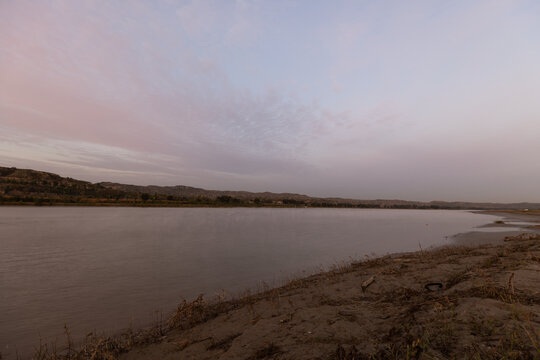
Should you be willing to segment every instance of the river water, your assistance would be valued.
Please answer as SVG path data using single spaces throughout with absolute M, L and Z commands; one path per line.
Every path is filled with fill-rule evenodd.
M 190 299 L 201 293 L 212 295 L 222 289 L 234 293 L 257 286 L 262 280 L 271 285 L 278 285 L 286 278 L 312 272 L 318 268 L 365 256 L 415 250 L 452 243 L 451 235 L 469 231 L 480 225 L 492 222 L 498 217 L 461 211 L 425 210 L 222 208 L 118 208 L 84 207 L 0 207 L 0 351 L 4 359 L 18 355 L 28 356 L 41 337 L 45 340 L 61 339 L 65 323 L 76 339 L 94 330 L 111 333 L 127 327 L 145 325 L 157 316 L 156 311 L 167 315 L 183 297 Z

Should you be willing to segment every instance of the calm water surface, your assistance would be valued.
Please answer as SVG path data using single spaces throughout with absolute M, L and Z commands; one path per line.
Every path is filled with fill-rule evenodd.
M 132 324 L 139 325 L 151 322 L 156 310 L 168 314 L 182 297 L 191 298 L 201 293 L 212 295 L 222 289 L 234 293 L 256 285 L 261 281 L 276 285 L 287 277 L 346 260 L 374 254 L 414 250 L 451 243 L 447 237 L 499 219 L 495 216 L 475 214 L 464 211 L 330 209 L 169 208 L 0 207 L 0 351 L 4 357 L 13 357 L 16 351 L 25 356 L 41 337 L 50 340 L 61 336 L 65 322 L 75 337 L 80 337 L 92 330 L 115 332 Z

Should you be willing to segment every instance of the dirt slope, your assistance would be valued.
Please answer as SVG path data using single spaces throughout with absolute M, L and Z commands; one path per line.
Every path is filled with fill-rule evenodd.
M 154 359 L 396 359 L 494 358 L 531 359 L 540 357 L 540 235 L 527 234 L 506 239 L 503 245 L 482 246 L 477 248 L 458 247 L 373 259 L 293 282 L 284 287 L 229 303 L 207 304 L 202 300 L 183 304 L 170 324 L 175 328 L 165 333 L 156 344 L 137 346 L 120 358 L 125 360 Z M 441 291 L 428 291 L 423 286 L 430 282 L 442 282 Z M 363 293 L 361 283 L 375 275 L 375 280 Z

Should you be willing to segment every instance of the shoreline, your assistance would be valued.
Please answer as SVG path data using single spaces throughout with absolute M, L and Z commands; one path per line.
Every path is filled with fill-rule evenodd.
M 321 205 L 308 205 L 278 204 L 252 205 L 244 203 L 236 205 L 232 204 L 202 204 L 150 203 L 134 202 L 130 203 L 112 202 L 52 202 L 54 203 L 46 202 L 40 204 L 31 202 L 5 202 L 0 201 L 0 207 L 88 207 L 113 207 L 124 208 L 128 207 L 133 208 L 247 208 L 251 209 L 258 208 L 295 208 L 302 209 L 306 208 L 327 209 L 348 209 L 371 210 L 451 210 L 460 211 L 483 212 L 498 211 L 494 210 L 478 209 L 462 207 L 450 207 L 438 206 L 434 207 L 426 206 L 383 206 L 377 205 L 345 206 L 335 205 L 331 206 Z M 499 211 L 513 211 L 509 209 Z
M 169 318 L 156 323 L 153 327 L 139 331 L 129 330 L 123 334 L 109 338 L 89 337 L 78 353 L 71 342 L 71 350 L 51 356 L 50 350 L 42 348 L 42 358 L 86 359 L 111 357 L 129 360 L 146 359 L 318 359 L 438 358 L 467 357 L 498 358 L 504 355 L 510 358 L 533 358 L 540 356 L 538 348 L 540 331 L 540 236 L 536 228 L 528 235 L 508 236 L 498 232 L 485 233 L 502 240 L 497 243 L 464 246 L 460 244 L 410 253 L 397 253 L 335 267 L 329 271 L 294 280 L 281 287 L 265 289 L 261 292 L 230 299 L 224 294 L 207 301 L 202 297 L 180 304 L 177 311 Z M 427 282 L 441 282 L 441 291 L 429 292 L 423 288 Z M 520 214 L 512 213 L 507 217 L 521 222 L 526 219 Z M 373 277 L 374 281 L 362 291 L 362 284 Z M 462 236 L 469 236 L 469 243 L 476 235 L 472 232 Z M 538 223 L 540 216 L 528 214 Z M 494 215 L 505 215 L 497 210 Z
M 475 246 L 487 244 L 502 244 L 505 237 L 516 236 L 524 232 L 528 232 L 540 234 L 540 211 L 528 211 L 502 210 L 471 210 L 470 212 L 479 214 L 492 215 L 502 217 L 503 221 L 497 221 L 480 226 L 477 231 L 472 231 L 456 234 L 451 237 L 456 245 L 471 246 Z M 481 231 L 484 229 L 494 228 L 492 227 L 501 228 L 508 227 L 509 231 Z M 532 226 L 526 225 L 515 225 L 510 222 L 529 222 L 537 224 Z

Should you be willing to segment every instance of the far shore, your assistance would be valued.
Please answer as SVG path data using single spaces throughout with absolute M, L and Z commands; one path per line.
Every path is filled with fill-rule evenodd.
M 257 208 L 292 208 L 343 209 L 370 209 L 375 210 L 379 209 L 414 210 L 454 210 L 477 211 L 490 211 L 485 209 L 432 205 L 419 206 L 389 205 L 383 206 L 375 204 L 362 204 L 358 205 L 342 204 L 334 205 L 336 204 L 322 205 L 312 204 L 308 205 L 272 203 L 264 204 L 257 204 L 246 202 L 241 202 L 237 204 L 231 203 L 220 203 L 213 201 L 206 203 L 192 203 L 168 202 L 162 202 L 158 201 L 154 202 L 134 201 L 106 201 L 72 202 L 65 202 L 47 199 L 43 201 L 5 201 L 0 200 L 0 206 L 11 207 L 117 207 L 156 208 Z
M 279 288 L 264 288 L 259 292 L 230 298 L 225 294 L 212 298 L 200 297 L 179 304 L 176 312 L 147 329 L 133 330 L 111 337 L 101 337 L 91 333 L 82 345 L 69 339 L 66 349 L 41 346 L 35 354 L 37 359 L 235 359 L 449 359 L 453 358 L 476 359 L 535 359 L 540 357 L 540 225 L 530 225 L 530 231 L 512 234 L 492 232 L 484 238 L 476 232 L 463 234 L 456 239 L 457 245 L 409 253 L 393 254 L 334 267 L 330 271 L 296 279 Z M 505 217 L 505 221 L 533 222 L 540 224 L 540 212 L 491 211 L 483 212 Z

